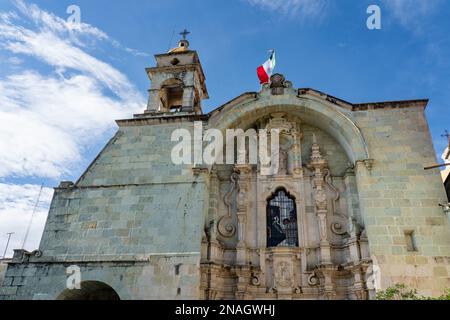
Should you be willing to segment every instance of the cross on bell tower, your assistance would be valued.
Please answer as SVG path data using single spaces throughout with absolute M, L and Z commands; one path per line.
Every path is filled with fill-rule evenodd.
M 445 133 L 440 136 L 442 137 L 446 137 L 448 140 L 448 145 L 450 149 L 450 134 L 448 130 L 446 130 L 443 132 Z
M 187 35 L 191 33 L 185 28 L 184 30 L 179 33 L 182 37 L 182 39 L 180 39 L 178 43 L 178 47 L 182 49 L 188 49 L 189 47 L 189 41 L 186 39 Z
M 182 35 L 184 41 L 185 39 L 186 41 L 186 36 L 191 33 L 192 32 L 190 32 L 186 29 L 183 30 L 183 31 L 178 34 Z

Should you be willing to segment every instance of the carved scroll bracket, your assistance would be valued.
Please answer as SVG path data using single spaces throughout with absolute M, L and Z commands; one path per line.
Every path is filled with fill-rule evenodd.
M 221 236 L 226 237 L 231 237 L 235 234 L 236 230 L 232 217 L 232 208 L 231 197 L 237 187 L 237 180 L 239 179 L 239 175 L 235 172 L 233 172 L 230 177 L 230 189 L 225 195 L 223 200 L 225 205 L 227 208 L 227 214 L 221 217 L 218 221 L 218 231 Z

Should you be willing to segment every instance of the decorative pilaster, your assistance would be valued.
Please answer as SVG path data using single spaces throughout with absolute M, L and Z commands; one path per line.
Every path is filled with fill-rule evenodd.
M 346 170 L 344 178 L 344 183 L 348 192 L 348 208 L 349 224 L 351 224 L 349 232 L 350 237 L 348 240 L 350 256 L 350 260 L 356 263 L 360 260 L 360 256 L 358 246 L 358 222 L 357 218 L 358 212 L 355 212 L 354 208 L 359 204 L 356 198 L 356 186 L 355 173 L 352 167 Z
M 185 112 L 193 112 L 194 110 L 194 86 L 184 86 L 183 96 L 182 101 L 182 111 Z
M 218 218 L 219 196 L 219 181 L 216 170 L 212 170 L 210 176 L 210 193 L 208 215 L 208 221 L 206 227 L 206 233 L 208 238 L 207 251 L 207 261 L 218 261 L 220 257 L 219 255 L 220 251 L 220 244 L 217 239 L 217 232 L 218 234 L 217 225 Z
M 159 102 L 159 96 L 160 90 L 158 89 L 149 89 L 148 92 L 149 96 L 147 106 L 146 112 L 155 112 L 160 111 L 159 108 L 160 107 Z M 167 110 L 162 110 L 162 112 L 167 112 Z
M 318 220 L 320 240 L 320 248 L 321 264 L 327 264 L 331 263 L 331 258 L 330 245 L 328 240 L 327 229 L 328 224 L 327 221 L 327 196 L 324 187 L 325 170 L 328 165 L 326 160 L 322 156 L 320 152 L 320 148 L 316 141 L 316 137 L 313 133 L 313 141 L 310 162 L 307 167 L 314 171 L 313 184 L 316 209 Z
M 238 265 L 245 265 L 247 262 L 246 242 L 245 241 L 246 236 L 245 232 L 246 226 L 246 221 L 248 209 L 248 192 L 250 187 L 251 171 L 251 165 L 236 165 L 235 170 L 239 176 L 238 183 L 237 206 L 238 230 L 238 242 L 236 250 L 237 250 L 237 261 Z
M 236 266 L 236 274 L 238 278 L 237 285 L 237 289 L 235 293 L 235 296 L 237 300 L 247 300 L 248 298 L 248 292 L 247 288 L 248 288 L 251 282 L 251 275 L 252 277 L 250 266 L 244 265 L 240 265 L 242 266 Z
M 291 132 L 293 139 L 293 148 L 292 146 L 293 154 L 293 174 L 297 176 L 301 176 L 303 172 L 302 166 L 301 151 L 301 141 L 303 137 L 303 135 L 300 129 L 298 123 L 296 127 L 296 128 L 291 131 Z

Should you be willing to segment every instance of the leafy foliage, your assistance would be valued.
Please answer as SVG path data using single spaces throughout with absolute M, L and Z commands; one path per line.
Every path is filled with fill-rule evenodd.
M 450 300 L 450 289 L 446 289 L 445 293 L 443 295 L 434 298 L 432 297 L 419 296 L 416 289 L 412 289 L 408 288 L 405 284 L 395 284 L 395 285 L 377 293 L 376 298 L 378 300 Z

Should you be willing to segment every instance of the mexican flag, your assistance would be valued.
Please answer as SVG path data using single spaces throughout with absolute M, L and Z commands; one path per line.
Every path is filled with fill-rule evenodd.
M 260 84 L 269 83 L 270 76 L 271 76 L 276 63 L 275 55 L 275 51 L 273 50 L 272 49 L 270 58 L 263 64 L 257 68 L 257 74 L 260 81 Z

